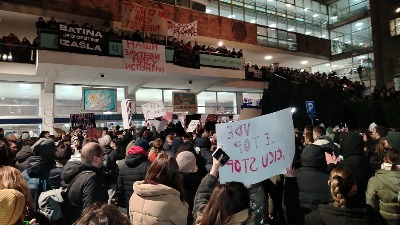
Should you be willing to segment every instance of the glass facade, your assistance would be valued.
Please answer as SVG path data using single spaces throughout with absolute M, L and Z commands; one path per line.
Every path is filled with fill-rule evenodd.
M 314 1 L 308 0 L 282 0 L 278 1 L 274 0 L 259 1 L 245 0 L 211 0 L 209 6 L 207 4 L 206 13 L 257 24 L 262 27 L 304 34 L 318 37 L 328 39 L 328 32 L 327 28 L 328 20 L 328 14 L 326 6 Z M 274 46 L 288 45 L 287 39 L 282 41 L 272 40 L 275 37 L 271 37 L 260 34 L 259 37 L 259 43 L 263 45 Z
M 351 51 L 362 49 L 373 48 L 372 37 L 371 21 L 370 16 L 361 20 L 355 21 L 349 24 L 330 30 L 331 38 L 331 47 L 332 55 L 338 54 Z
M 25 117 L 29 116 L 40 117 L 40 102 L 41 84 L 23 83 L 0 83 L 0 117 Z
M 341 0 L 333 4 L 329 5 L 329 16 L 330 14 L 329 22 L 332 24 L 348 18 L 350 17 L 369 10 L 369 0 Z

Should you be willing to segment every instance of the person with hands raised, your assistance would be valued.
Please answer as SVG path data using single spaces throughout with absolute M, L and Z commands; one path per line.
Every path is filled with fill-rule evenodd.
M 250 195 L 248 190 L 243 183 L 237 182 L 228 182 L 224 184 L 219 184 L 218 177 L 218 172 L 219 172 L 221 156 L 219 159 L 213 158 L 213 163 L 209 174 L 206 175 L 202 180 L 197 192 L 194 201 L 193 216 L 196 225 L 240 225 L 245 224 L 250 225 L 254 225 L 254 217 L 251 212 L 250 205 Z

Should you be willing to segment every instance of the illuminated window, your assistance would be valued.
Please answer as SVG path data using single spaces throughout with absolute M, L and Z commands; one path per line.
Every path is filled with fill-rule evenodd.
M 392 20 L 390 20 L 390 34 L 392 37 L 395 36 L 400 35 L 400 17 Z

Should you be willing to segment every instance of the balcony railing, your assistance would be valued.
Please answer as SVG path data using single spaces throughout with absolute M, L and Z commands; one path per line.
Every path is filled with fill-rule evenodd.
M 335 12 L 332 12 L 329 20 L 331 24 L 344 20 L 358 14 L 368 11 L 370 7 L 369 4 L 369 0 L 365 0 L 356 4 L 340 10 Z

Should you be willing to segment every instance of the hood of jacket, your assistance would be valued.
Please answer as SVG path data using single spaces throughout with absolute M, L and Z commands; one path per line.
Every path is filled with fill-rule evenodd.
M 16 154 L 16 158 L 15 158 L 18 162 L 22 162 L 24 161 L 31 156 L 34 155 L 33 150 L 32 152 L 31 146 L 27 145 L 26 145 L 24 146 L 23 146 L 21 150 Z
M 351 155 L 360 155 L 364 154 L 364 143 L 363 138 L 360 134 L 352 132 L 349 132 L 342 135 L 340 141 L 340 148 L 344 158 L 346 158 L 350 156 Z
M 144 197 L 158 196 L 167 195 L 177 195 L 179 199 L 180 193 L 176 189 L 160 184 L 145 184 L 144 181 L 138 181 L 133 184 L 133 188 L 134 192 L 135 193 L 139 196 Z
M 115 150 L 109 145 L 103 145 L 102 147 L 103 151 L 105 154 L 109 154 L 113 151 Z
M 327 166 L 326 158 L 324 149 L 320 146 L 313 144 L 308 144 L 303 150 L 301 154 L 301 164 L 303 167 L 322 168 L 326 168 Z
M 134 155 L 127 155 L 125 159 L 125 163 L 129 168 L 133 168 L 138 166 L 143 162 L 149 159 L 148 158 L 148 157 L 144 155 L 140 154 L 136 154 Z
M 67 183 L 68 183 L 78 174 L 83 171 L 93 171 L 97 173 L 100 173 L 100 170 L 97 168 L 91 165 L 84 163 L 83 163 L 80 161 L 68 161 L 64 167 L 62 172 L 61 174 L 61 178 Z
M 382 170 L 378 170 L 377 172 L 376 170 L 375 177 L 378 179 L 388 188 L 393 192 L 397 193 L 400 192 L 400 171 Z
M 330 154 L 332 154 L 332 152 L 336 152 L 335 153 L 337 157 L 340 153 L 339 149 L 335 144 L 332 139 L 332 138 L 326 135 L 324 135 L 319 137 L 314 141 L 314 143 L 312 144 L 320 146 L 325 149 L 324 150 Z
M 324 222 L 325 225 L 351 224 L 354 225 L 362 225 L 369 224 L 369 220 L 367 212 L 367 209 L 363 208 L 340 208 L 328 205 L 319 205 L 318 209 L 317 210 L 321 218 Z

